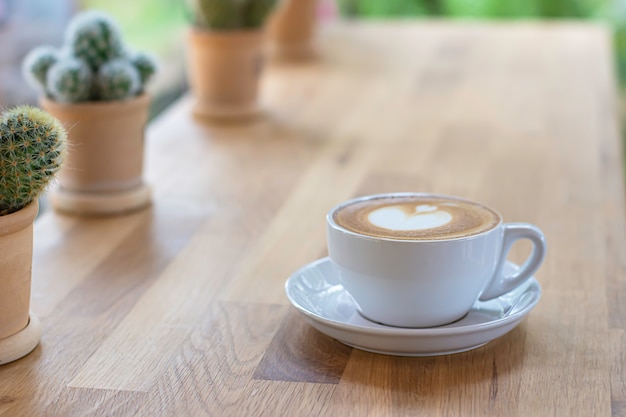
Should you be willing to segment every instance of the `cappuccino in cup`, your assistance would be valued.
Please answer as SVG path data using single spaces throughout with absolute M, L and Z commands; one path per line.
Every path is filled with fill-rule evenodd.
M 461 319 L 478 299 L 485 300 L 498 297 L 520 286 L 534 274 L 544 258 L 546 246 L 543 234 L 537 227 L 526 223 L 505 223 L 496 211 L 482 204 L 455 197 L 420 193 L 396 193 L 362 197 L 348 201 L 332 209 L 327 216 L 328 253 L 341 283 L 354 299 L 362 315 L 373 321 L 392 326 L 417 328 L 443 325 Z M 526 262 L 512 276 L 503 276 L 503 270 L 507 255 L 512 245 L 519 239 L 529 239 L 534 247 Z
M 480 234 L 496 227 L 501 220 L 499 215 L 492 210 L 482 205 L 464 200 L 423 195 L 391 196 L 361 200 L 343 206 L 333 213 L 333 219 L 336 224 L 346 229 L 359 234 L 380 238 L 406 240 L 441 240 L 467 237 Z

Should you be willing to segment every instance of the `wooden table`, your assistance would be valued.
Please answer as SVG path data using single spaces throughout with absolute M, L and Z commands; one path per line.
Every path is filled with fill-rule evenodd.
M 266 116 L 251 125 L 206 125 L 191 119 L 189 98 L 183 99 L 150 126 L 147 142 L 146 179 L 154 188 L 154 207 L 138 213 L 111 219 L 79 219 L 47 212 L 36 222 L 32 308 L 42 318 L 43 336 L 40 346 L 27 358 L 0 368 L 0 414 L 4 416 L 448 416 L 626 416 L 626 248 L 622 158 L 609 33 L 604 27 L 570 23 L 496 24 L 421 22 L 338 25 L 321 34 L 321 59 L 309 65 L 269 66 L 261 94 Z M 542 300 L 514 331 L 474 351 L 441 357 L 413 358 L 385 356 L 350 348 L 314 330 L 288 302 L 282 285 L 294 270 L 326 254 L 324 214 L 335 204 L 357 195 L 408 190 L 447 193 L 481 201 L 499 210 L 507 221 L 527 221 L 539 225 L 546 233 L 550 253 L 536 276 L 543 288 Z M 510 257 L 520 262 L 529 248 L 521 244 Z

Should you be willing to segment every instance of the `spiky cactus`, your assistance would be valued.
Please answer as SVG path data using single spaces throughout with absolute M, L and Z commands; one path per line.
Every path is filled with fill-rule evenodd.
M 213 30 L 223 30 L 256 29 L 261 28 L 277 2 L 277 0 L 242 0 L 238 1 L 228 0 L 191 0 L 193 17 L 195 25 L 202 28 Z
M 241 26 L 241 18 L 237 2 L 229 0 L 196 0 L 194 12 L 196 19 L 196 25 L 216 30 L 222 30 L 235 29 Z
M 95 73 L 105 62 L 115 59 L 120 58 L 124 55 L 124 48 L 119 29 L 116 22 L 109 16 L 99 11 L 92 10 L 81 13 L 75 16 L 69 24 L 65 33 L 65 42 L 72 55 L 85 61 Z
M 136 94 L 141 85 L 141 79 L 140 74 L 136 67 L 128 60 L 118 59 L 107 62 L 99 68 L 97 75 L 96 85 L 99 91 L 100 97 L 104 100 L 111 100 L 122 99 Z
M 244 14 L 246 18 L 247 27 L 259 27 L 263 26 L 267 18 L 274 8 L 274 7 L 277 2 L 276 0 L 254 0 L 246 2 L 246 9 Z
M 69 24 L 65 36 L 65 44 L 58 50 L 51 47 L 36 48 L 27 55 L 22 66 L 27 81 L 36 88 L 41 89 L 50 98 L 56 101 L 68 103 L 104 100 L 108 101 L 126 99 L 143 93 L 146 84 L 155 73 L 156 65 L 153 59 L 146 54 L 129 52 L 123 43 L 117 24 L 110 16 L 98 11 L 88 11 L 76 15 Z
M 141 52 L 131 54 L 130 63 L 136 68 L 139 73 L 140 79 L 142 84 L 145 84 L 156 72 L 157 68 L 155 59 L 148 55 Z
M 43 88 L 46 84 L 46 76 L 49 68 L 57 62 L 59 58 L 59 52 L 53 46 L 41 46 L 32 50 L 25 58 L 22 66 L 25 73 L 29 79 L 29 82 L 38 85 Z
M 66 152 L 66 134 L 65 130 L 59 121 L 42 110 L 27 106 L 20 106 L 5 112 L 0 117 L 0 215 L 12 213 L 26 206 L 40 195 L 60 168 L 65 158 Z
M 46 79 L 46 90 L 56 101 L 68 103 L 84 101 L 88 100 L 91 95 L 91 88 L 93 76 L 90 67 L 82 60 L 74 57 L 70 57 L 58 61 L 48 69 Z

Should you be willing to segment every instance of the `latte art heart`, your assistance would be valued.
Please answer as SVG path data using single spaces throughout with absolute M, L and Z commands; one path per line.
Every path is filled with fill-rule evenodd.
M 375 226 L 391 230 L 402 231 L 422 230 L 434 228 L 442 226 L 448 223 L 452 220 L 452 215 L 446 211 L 442 210 L 435 206 L 429 205 L 417 205 L 413 213 L 409 213 L 401 207 L 395 206 L 387 206 L 372 211 L 368 217 L 369 221 Z
M 367 236 L 401 240 L 431 240 L 454 239 L 478 234 L 496 227 L 501 220 L 498 214 L 483 205 L 452 197 L 419 195 L 383 195 L 379 197 L 357 200 L 341 206 L 332 215 L 333 221 L 339 226 L 355 233 Z

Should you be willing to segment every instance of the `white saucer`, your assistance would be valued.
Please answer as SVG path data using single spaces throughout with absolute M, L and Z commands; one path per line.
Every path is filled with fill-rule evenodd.
M 323 258 L 308 265 L 295 272 L 286 282 L 285 287 L 288 299 L 304 316 L 313 327 L 325 334 L 343 343 L 356 348 L 377 353 L 401 356 L 431 356 L 458 353 L 479 347 L 509 332 L 529 313 L 539 300 L 541 293 L 540 285 L 533 277 L 520 287 L 498 298 L 483 302 L 477 301 L 465 317 L 453 323 L 438 327 L 417 329 L 392 327 L 369 321 L 359 314 L 356 304 L 352 298 L 339 283 L 336 270 L 329 258 Z M 508 261 L 504 272 L 509 275 L 519 267 Z

